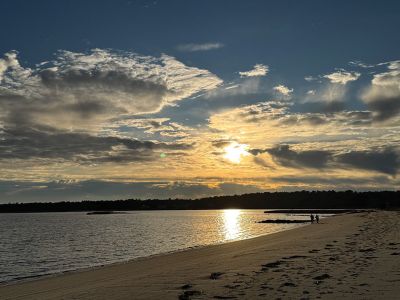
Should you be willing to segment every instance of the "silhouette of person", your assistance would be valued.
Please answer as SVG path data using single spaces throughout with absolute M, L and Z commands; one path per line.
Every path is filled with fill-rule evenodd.
M 319 215 L 317 213 L 315 217 L 317 223 L 319 223 Z
M 314 223 L 314 215 L 312 214 L 310 215 L 311 223 Z

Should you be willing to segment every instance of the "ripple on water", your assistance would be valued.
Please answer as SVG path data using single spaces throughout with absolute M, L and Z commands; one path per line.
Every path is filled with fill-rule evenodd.
M 206 211 L 137 211 L 124 214 L 95 215 L 89 216 L 82 212 L 64 213 L 0 214 L 0 231 L 1 235 L 0 250 L 0 282 L 5 282 L 36 277 L 130 260 L 135 258 L 170 252 L 188 248 L 250 238 L 299 226 L 295 224 L 259 224 L 255 222 L 268 218 L 261 210 L 208 210 Z M 279 215 L 275 214 L 273 218 L 295 218 L 295 216 Z

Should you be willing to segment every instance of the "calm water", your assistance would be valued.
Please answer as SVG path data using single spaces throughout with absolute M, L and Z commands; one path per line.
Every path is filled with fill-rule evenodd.
M 208 210 L 204 211 L 137 211 L 124 214 L 102 215 L 87 215 L 81 212 L 67 213 L 5 214 L 0 214 L 0 282 L 4 282 L 62 272 L 130 260 L 131 259 L 193 247 L 221 243 L 229 241 L 245 239 L 292 228 L 299 225 L 258 224 L 257 221 L 269 218 L 308 218 L 307 216 L 267 215 L 261 210 Z

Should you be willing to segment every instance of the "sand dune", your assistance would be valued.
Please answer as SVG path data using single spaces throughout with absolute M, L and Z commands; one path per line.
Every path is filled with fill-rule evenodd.
M 265 299 L 399 299 L 400 291 L 400 212 L 388 212 L 381 211 L 375 212 L 343 215 L 324 219 L 320 223 L 253 239 L 202 248 L 137 260 L 127 263 L 27 282 L 0 287 L 0 299 Z

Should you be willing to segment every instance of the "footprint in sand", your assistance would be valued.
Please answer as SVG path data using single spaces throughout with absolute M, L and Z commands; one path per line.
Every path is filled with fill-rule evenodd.
M 189 291 L 185 291 L 183 294 L 179 295 L 178 299 L 181 300 L 189 300 L 194 296 L 199 296 L 203 293 L 201 291 L 191 290 Z
M 293 256 L 283 257 L 283 259 L 288 260 L 293 259 L 306 258 L 309 256 L 297 255 L 291 255 Z
M 372 252 L 376 250 L 373 248 L 366 248 L 364 249 L 360 249 L 359 252 Z
M 181 289 L 185 290 L 189 289 L 193 287 L 191 284 L 186 284 L 182 286 L 181 285 Z
M 209 278 L 213 280 L 216 280 L 220 278 L 223 274 L 222 272 L 215 272 L 211 273 L 211 274 Z
M 310 249 L 309 253 L 317 253 L 321 250 L 315 249 L 311 250 Z
M 261 265 L 262 268 L 261 271 L 268 271 L 270 269 L 275 269 L 279 267 L 282 263 L 282 261 L 275 261 L 277 262 L 273 262 Z M 278 271 L 280 270 L 276 270 L 274 271 Z
M 223 287 L 230 289 L 235 289 L 241 286 L 238 284 L 234 284 L 236 285 L 226 285 Z
M 296 287 L 297 285 L 291 282 L 287 282 L 285 283 L 284 283 L 280 286 L 283 287 Z
M 319 275 L 314 277 L 313 279 L 315 280 L 315 284 L 320 285 L 318 284 L 324 283 L 322 282 L 326 279 L 332 278 L 331 277 L 329 274 L 325 273 L 326 274 Z

